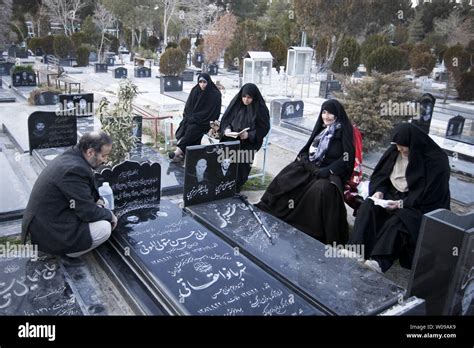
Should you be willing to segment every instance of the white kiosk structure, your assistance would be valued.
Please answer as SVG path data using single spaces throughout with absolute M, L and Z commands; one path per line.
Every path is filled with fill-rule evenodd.
M 289 48 L 287 56 L 287 61 L 286 74 L 288 78 L 288 82 L 292 85 L 292 89 L 296 88 L 296 84 L 301 83 L 301 96 L 302 98 L 304 84 L 307 83 L 308 85 L 308 95 L 310 82 L 311 72 L 312 59 L 314 50 L 309 47 L 295 47 L 293 46 Z
M 253 83 L 259 85 L 271 85 L 271 75 L 272 71 L 273 57 L 270 52 L 258 51 L 250 51 L 244 56 L 243 79 L 243 83 Z

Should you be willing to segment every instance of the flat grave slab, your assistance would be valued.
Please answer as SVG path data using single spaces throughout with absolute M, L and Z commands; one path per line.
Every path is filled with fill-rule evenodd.
M 170 313 L 198 315 L 320 315 L 324 314 L 293 289 L 286 286 L 211 232 L 182 211 L 178 205 L 166 199 L 162 199 L 160 203 L 154 207 L 126 210 L 117 213 L 119 217 L 119 223 L 113 237 L 123 251 L 129 251 L 130 258 L 152 287 L 156 288 L 161 293 Z
M 22 315 L 29 316 L 33 315 L 50 316 L 76 316 L 85 313 L 81 308 L 80 303 L 66 280 L 66 275 L 55 258 L 48 259 L 44 257 L 39 257 L 36 260 L 24 257 L 0 257 L 0 295 L 0 315 Z
M 27 204 L 29 195 L 23 183 L 18 178 L 15 172 L 4 153 L 0 151 L 0 198 L 0 221 L 5 221 L 10 216 L 22 211 L 25 209 Z
M 255 218 L 248 208 L 239 198 L 229 198 L 209 203 L 205 203 L 186 208 L 199 221 L 222 237 L 233 246 L 237 248 L 256 262 L 263 264 L 266 270 L 286 279 L 310 296 L 329 312 L 335 315 L 373 315 L 379 313 L 395 304 L 404 294 L 404 289 L 398 286 L 381 275 L 367 269 L 354 260 L 335 256 L 331 249 L 318 241 L 278 219 L 258 209 L 254 208 L 274 239 L 273 245 Z

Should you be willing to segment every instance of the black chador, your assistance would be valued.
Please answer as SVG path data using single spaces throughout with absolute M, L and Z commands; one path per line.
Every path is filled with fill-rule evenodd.
M 307 143 L 301 150 L 296 160 L 284 168 L 272 181 L 257 206 L 319 240 L 324 243 L 345 243 L 348 238 L 348 231 L 347 214 L 343 197 L 343 186 L 353 172 L 355 151 L 353 143 L 353 127 L 342 105 L 337 100 L 328 100 L 322 106 L 312 134 Z
M 220 115 L 221 105 L 221 93 L 208 74 L 203 73 L 198 76 L 198 81 L 204 79 L 207 83 L 206 87 L 203 91 L 199 85 L 199 83 L 193 87 L 187 100 L 183 115 L 183 119 L 176 132 L 177 145 L 184 154 L 187 146 L 200 145 L 203 135 L 209 131 L 210 127 L 210 122 L 218 119 Z
M 411 268 L 420 226 L 423 214 L 441 208 L 450 209 L 450 192 L 449 187 L 450 169 L 447 155 L 429 136 L 412 124 L 405 123 L 400 125 L 395 129 L 392 144 L 383 155 L 375 168 L 370 181 L 369 190 L 369 196 L 382 195 L 384 200 L 396 201 L 397 205 L 393 207 L 385 208 L 379 205 L 375 205 L 373 200 L 368 198 L 359 209 L 352 234 L 350 244 L 365 244 L 365 258 L 377 261 L 381 269 L 384 273 L 393 263 L 398 258 L 402 267 Z M 401 147 L 408 148 L 408 152 Z
M 240 191 L 243 184 L 247 181 L 251 168 L 251 163 L 253 160 L 253 155 L 261 148 L 264 138 L 268 134 L 270 127 L 270 120 L 269 111 L 261 94 L 257 86 L 250 83 L 244 85 L 236 96 L 232 100 L 222 118 L 220 127 L 221 141 L 231 141 L 240 140 L 240 150 L 247 152 L 245 154 L 238 157 L 247 161 L 239 161 L 238 166 L 237 191 Z M 249 127 L 247 139 L 227 137 L 224 135 L 227 129 L 233 132 L 240 132 Z M 245 105 L 243 98 L 249 96 L 252 100 L 249 105 Z

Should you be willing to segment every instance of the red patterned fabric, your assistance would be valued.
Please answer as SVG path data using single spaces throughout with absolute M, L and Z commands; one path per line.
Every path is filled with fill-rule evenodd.
M 358 128 L 353 125 L 353 135 L 354 139 L 355 155 L 354 170 L 350 178 L 345 185 L 344 190 L 344 197 L 345 201 L 350 207 L 354 209 L 354 216 L 363 199 L 358 195 L 358 186 L 362 179 L 362 162 L 363 158 L 362 154 L 363 150 L 362 139 L 362 135 Z

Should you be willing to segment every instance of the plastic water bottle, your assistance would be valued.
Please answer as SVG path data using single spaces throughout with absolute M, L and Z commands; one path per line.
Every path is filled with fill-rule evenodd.
M 109 184 L 109 182 L 104 182 L 100 188 L 99 186 L 99 193 L 101 197 L 104 201 L 105 203 L 105 207 L 111 210 L 115 209 L 114 208 L 114 199 L 113 192 Z

